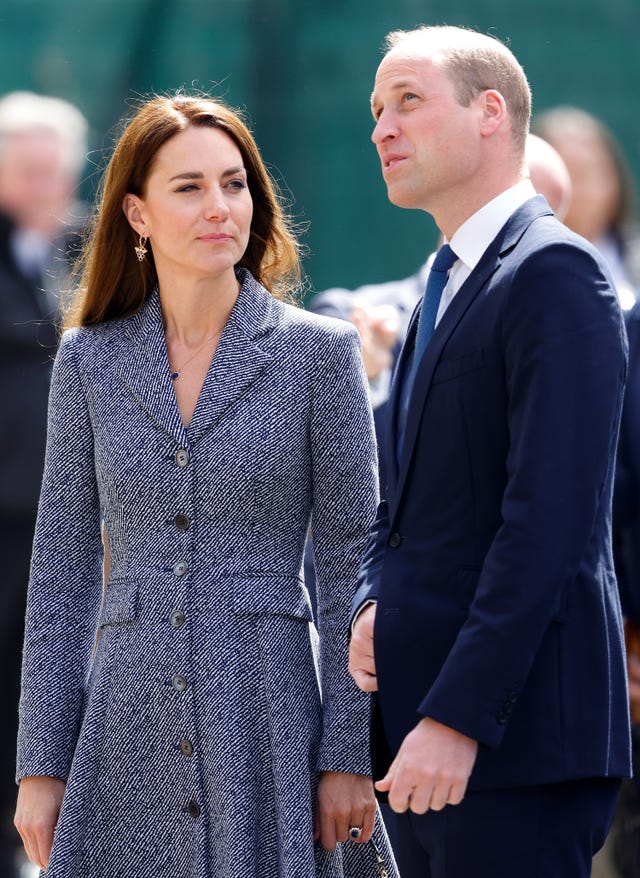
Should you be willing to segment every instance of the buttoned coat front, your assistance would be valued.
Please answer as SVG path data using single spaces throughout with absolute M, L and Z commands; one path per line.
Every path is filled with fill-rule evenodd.
M 65 333 L 54 368 L 46 464 L 33 557 L 25 647 L 18 776 L 53 775 L 68 780 L 47 878 L 101 878 L 279 876 L 290 878 L 376 874 L 372 848 L 347 843 L 332 854 L 313 844 L 313 801 L 318 770 L 368 773 L 368 700 L 349 680 L 346 661 L 348 607 L 376 495 L 376 456 L 365 380 L 355 331 L 346 324 L 312 316 L 275 300 L 247 272 L 241 271 L 242 289 L 224 331 L 188 428 L 182 425 L 169 374 L 159 297 L 156 291 L 134 316 Z M 318 640 L 300 570 L 310 516 L 319 581 Z M 111 557 L 110 576 L 103 590 L 102 525 L 107 531 Z M 382 826 L 377 841 L 391 860 Z

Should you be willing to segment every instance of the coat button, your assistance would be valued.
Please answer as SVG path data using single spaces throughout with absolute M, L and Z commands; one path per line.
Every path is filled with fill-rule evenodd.
M 174 518 L 174 524 L 176 528 L 180 531 L 187 531 L 190 526 L 190 520 L 188 516 L 184 514 L 177 514 Z
M 188 565 L 185 561 L 180 561 L 175 564 L 173 568 L 173 572 L 176 577 L 182 577 L 187 573 L 188 569 Z
M 190 456 L 187 450 L 183 448 L 181 448 L 176 451 L 175 456 L 175 462 L 178 467 L 183 468 L 187 466 L 190 460 Z
M 184 612 L 178 609 L 174 609 L 170 615 L 170 619 L 171 625 L 175 628 L 181 628 L 185 623 L 185 617 Z
M 188 809 L 189 813 L 194 819 L 200 816 L 201 810 L 199 804 L 195 800 L 191 800 L 188 804 Z
M 177 674 L 173 675 L 171 680 L 173 688 L 179 692 L 183 692 L 187 688 L 188 684 L 187 680 L 184 676 Z
M 193 745 L 188 739 L 184 739 L 180 741 L 180 749 L 183 755 L 188 757 L 192 755 L 194 751 Z
M 390 535 L 388 542 L 389 546 L 393 548 L 398 548 L 401 542 L 401 537 L 399 533 L 395 532 Z

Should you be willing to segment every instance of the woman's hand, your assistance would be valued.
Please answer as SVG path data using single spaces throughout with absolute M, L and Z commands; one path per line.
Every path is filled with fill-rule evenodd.
M 337 842 L 343 842 L 350 838 L 349 829 L 353 827 L 362 828 L 362 833 L 355 843 L 364 843 L 369 841 L 373 832 L 375 822 L 376 802 L 372 779 L 362 775 L 328 771 L 321 774 L 318 787 L 316 809 L 314 841 L 320 840 L 322 847 L 328 850 L 334 850 Z
M 47 776 L 24 777 L 20 783 L 14 823 L 22 839 L 28 858 L 43 870 L 47 868 L 52 846 L 54 833 L 61 807 L 66 785 L 64 781 L 58 778 Z

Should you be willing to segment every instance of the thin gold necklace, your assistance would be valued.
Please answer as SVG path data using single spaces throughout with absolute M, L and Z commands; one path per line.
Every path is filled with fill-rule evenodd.
M 181 374 L 184 369 L 205 347 L 208 344 L 215 340 L 222 332 L 224 327 L 222 327 L 212 336 L 206 339 L 204 343 L 178 368 L 173 368 L 169 361 L 170 376 L 172 381 L 177 381 L 181 376 Z

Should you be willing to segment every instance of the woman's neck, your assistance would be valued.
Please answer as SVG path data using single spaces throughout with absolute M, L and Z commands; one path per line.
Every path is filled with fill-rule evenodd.
M 215 280 L 208 278 L 188 283 L 182 277 L 178 283 L 175 278 L 159 278 L 160 298 L 167 340 L 188 349 L 197 347 L 206 339 L 221 331 L 226 323 L 238 297 L 240 286 L 233 271 Z

